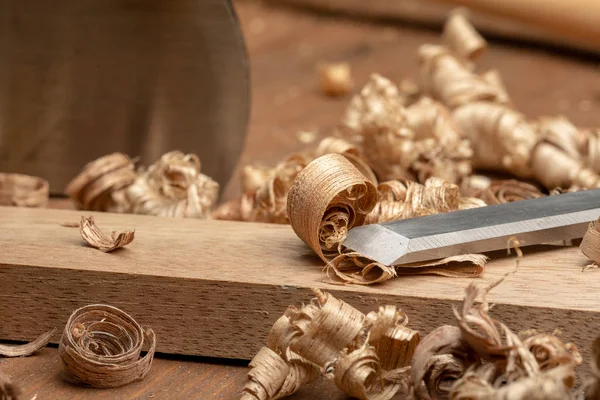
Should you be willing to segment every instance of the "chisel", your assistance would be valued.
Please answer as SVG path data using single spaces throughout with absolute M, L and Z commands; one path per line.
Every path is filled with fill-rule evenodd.
M 600 189 L 593 189 L 465 210 L 444 213 L 352 228 L 343 244 L 347 248 L 358 252 L 369 258 L 387 265 L 397 265 L 427 261 L 469 253 L 478 253 L 506 249 L 510 237 L 515 237 L 521 246 L 526 246 L 582 238 L 586 231 L 590 222 L 596 220 L 600 215 Z

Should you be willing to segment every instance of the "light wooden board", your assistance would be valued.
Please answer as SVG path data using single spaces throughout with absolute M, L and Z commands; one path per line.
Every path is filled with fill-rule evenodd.
M 98 225 L 108 233 L 112 230 L 136 229 L 136 237 L 133 243 L 122 251 L 106 254 L 84 245 L 77 228 L 62 227 L 61 223 L 79 221 L 82 211 L 25 209 L 0 207 L 0 339 L 27 340 L 52 327 L 62 329 L 71 312 L 78 307 L 92 303 L 106 303 L 122 308 L 143 324 L 151 326 L 157 334 L 159 352 L 248 359 L 264 344 L 269 328 L 290 304 L 300 304 L 312 298 L 310 288 L 314 286 L 330 291 L 365 312 L 389 303 L 401 306 L 410 315 L 410 325 L 424 333 L 443 323 L 454 323 L 451 306 L 460 304 L 466 285 L 475 280 L 426 276 L 402 277 L 377 286 L 331 285 L 322 276 L 322 264 L 295 235 L 290 226 L 93 213 Z M 518 271 L 492 292 L 493 314 L 517 331 L 530 328 L 545 330 L 561 329 L 565 338 L 574 341 L 585 354 L 600 325 L 600 270 L 581 271 L 588 261 L 576 248 L 558 248 L 546 247 L 526 254 Z M 515 268 L 515 259 L 502 252 L 489 263 L 484 278 L 474 279 L 483 286 Z

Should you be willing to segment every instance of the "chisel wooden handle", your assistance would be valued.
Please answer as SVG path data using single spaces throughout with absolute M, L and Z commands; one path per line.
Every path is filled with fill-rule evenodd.
M 465 6 L 473 10 L 517 20 L 546 30 L 554 34 L 566 37 L 574 41 L 584 42 L 593 47 L 597 47 L 600 43 L 600 1 L 596 0 L 440 0 L 446 3 Z

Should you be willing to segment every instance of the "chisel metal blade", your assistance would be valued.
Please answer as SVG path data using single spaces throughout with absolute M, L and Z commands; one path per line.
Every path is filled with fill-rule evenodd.
M 508 203 L 377 224 L 356 227 L 350 230 L 344 242 L 344 246 L 374 260 L 387 265 L 399 265 L 433 260 L 451 256 L 505 249 L 510 238 L 515 236 L 522 246 L 582 238 L 590 222 L 596 220 L 600 215 L 600 188 Z

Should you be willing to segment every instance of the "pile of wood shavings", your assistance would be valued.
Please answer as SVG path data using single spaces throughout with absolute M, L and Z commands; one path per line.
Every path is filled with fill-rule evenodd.
M 126 154 L 116 153 L 105 156 L 86 165 L 78 176 L 73 179 L 66 188 L 66 192 L 80 209 L 102 211 L 143 214 L 172 217 L 207 218 L 218 200 L 219 184 L 201 172 L 201 163 L 196 155 L 173 151 L 163 155 L 159 160 L 148 168 L 134 169 L 134 162 Z
M 485 52 L 487 44 L 471 25 L 461 10 L 450 15 L 444 28 L 441 45 L 425 44 L 419 49 L 420 85 L 405 80 L 398 86 L 380 74 L 373 74 L 367 83 L 351 100 L 337 128 L 314 148 L 291 156 L 273 168 L 247 166 L 242 173 L 243 197 L 220 206 L 213 214 L 213 218 L 282 223 L 290 223 L 295 231 L 326 263 L 328 275 L 348 282 L 364 284 L 381 282 L 403 273 L 432 273 L 457 276 L 479 276 L 486 259 L 479 255 L 468 255 L 460 259 L 440 260 L 433 265 L 413 265 L 400 269 L 379 264 L 344 249 L 342 244 L 349 229 L 354 226 L 521 200 L 600 186 L 600 144 L 597 131 L 577 128 L 563 116 L 543 117 L 530 121 L 516 109 L 497 70 L 476 73 L 475 62 Z M 489 178 L 481 173 L 509 175 L 510 179 Z
M 314 288 L 315 300 L 299 309 L 291 305 L 283 316 L 272 326 L 267 346 L 262 348 L 250 363 L 251 367 L 241 400 L 269 400 L 288 396 L 322 375 L 350 396 L 364 400 L 409 399 L 436 400 L 440 399 L 483 400 L 576 399 L 596 399 L 600 393 L 600 337 L 594 344 L 594 375 L 582 388 L 575 390 L 575 369 L 582 361 L 576 346 L 565 342 L 553 334 L 533 333 L 523 338 L 516 335 L 505 325 L 489 315 L 488 292 L 501 282 L 496 282 L 483 290 L 472 284 L 467 287 L 462 308 L 455 310 L 456 326 L 447 325 L 437 328 L 420 340 L 420 333 L 409 328 L 407 315 L 395 306 L 384 306 L 366 315 L 329 294 Z

